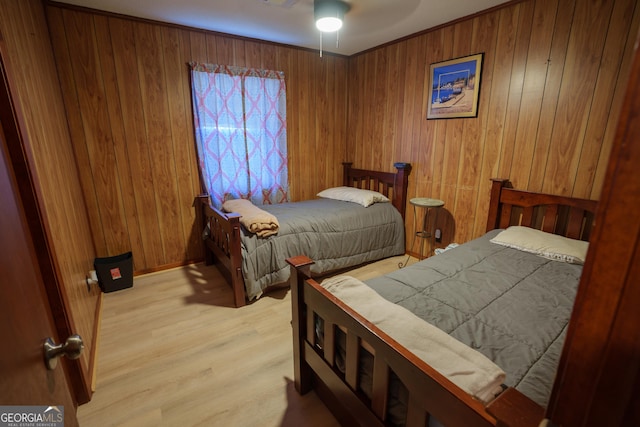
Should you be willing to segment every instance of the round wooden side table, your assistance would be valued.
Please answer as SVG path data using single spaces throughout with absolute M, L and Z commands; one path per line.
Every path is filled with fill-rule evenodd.
M 435 243 L 435 227 L 437 223 L 439 209 L 445 205 L 444 200 L 422 197 L 409 199 L 414 211 L 414 240 L 412 248 L 412 252 L 414 249 L 416 238 L 421 238 L 420 253 L 421 258 L 425 258 L 433 254 Z M 417 227 L 418 209 L 424 209 L 424 213 L 422 219 L 422 229 L 418 231 Z M 425 256 L 424 252 L 424 246 L 425 242 L 429 242 L 429 250 Z

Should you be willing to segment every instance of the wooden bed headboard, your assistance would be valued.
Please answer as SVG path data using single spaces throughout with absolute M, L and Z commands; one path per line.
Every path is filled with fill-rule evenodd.
M 595 212 L 598 202 L 594 200 L 583 199 L 524 191 L 512 189 L 508 179 L 492 179 L 491 198 L 486 231 L 516 225 L 521 225 L 579 240 L 588 241 L 595 222 Z
M 375 171 L 352 168 L 352 162 L 343 162 L 343 185 L 353 187 L 375 191 L 379 192 L 389 198 L 392 203 L 401 214 L 404 220 L 405 214 L 407 197 L 408 177 L 411 171 L 411 164 L 400 162 L 394 163 L 394 167 L 397 169 L 397 173 Z

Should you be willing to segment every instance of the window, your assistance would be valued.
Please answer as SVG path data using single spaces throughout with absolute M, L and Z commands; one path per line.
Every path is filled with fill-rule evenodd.
M 288 201 L 288 179 L 286 133 L 286 104 L 284 76 L 283 72 L 197 63 L 190 63 L 196 146 L 203 185 L 210 196 L 212 203 L 218 207 L 227 199 L 246 198 L 257 204 L 270 204 Z

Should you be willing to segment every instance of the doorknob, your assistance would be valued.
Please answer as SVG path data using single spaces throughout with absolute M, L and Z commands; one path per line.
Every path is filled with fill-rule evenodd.
M 84 344 L 80 335 L 74 334 L 67 338 L 66 342 L 62 344 L 56 344 L 50 337 L 46 339 L 43 345 L 44 358 L 47 369 L 51 370 L 56 369 L 58 358 L 63 355 L 72 360 L 77 359 L 80 357 L 84 348 Z

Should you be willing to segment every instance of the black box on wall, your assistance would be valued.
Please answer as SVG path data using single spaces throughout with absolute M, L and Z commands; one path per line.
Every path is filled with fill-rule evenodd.
M 123 254 L 110 257 L 96 258 L 94 261 L 94 268 L 102 291 L 106 293 L 132 287 L 133 285 L 133 263 L 132 252 L 128 252 Z

